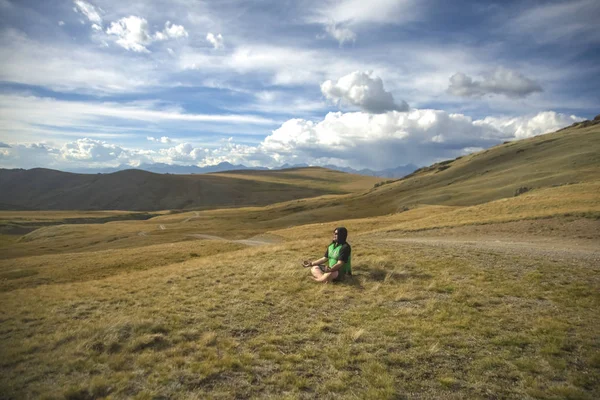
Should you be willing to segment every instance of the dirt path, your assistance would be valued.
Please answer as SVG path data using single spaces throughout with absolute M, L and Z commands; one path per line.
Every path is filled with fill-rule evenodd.
M 248 239 L 238 240 L 230 240 L 220 237 L 212 235 L 202 234 L 191 234 L 186 236 L 188 236 L 197 238 L 201 239 L 216 240 L 225 241 L 244 244 L 250 246 L 257 246 L 269 244 L 278 243 L 278 240 L 270 237 L 256 237 Z
M 570 259 L 588 262 L 594 265 L 600 265 L 600 244 L 592 240 L 570 240 L 562 238 L 549 237 L 521 238 L 491 237 L 419 237 L 385 238 L 380 240 L 393 242 L 415 244 L 429 246 L 451 248 L 467 251 L 479 250 L 515 254 L 523 256 L 538 257 L 557 259 Z
M 196 219 L 200 217 L 200 216 L 199 212 L 195 211 L 195 215 L 191 217 L 189 217 L 182 221 L 182 223 L 186 223 L 193 219 Z

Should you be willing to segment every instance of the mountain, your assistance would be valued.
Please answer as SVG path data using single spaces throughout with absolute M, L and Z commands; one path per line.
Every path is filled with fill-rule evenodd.
M 323 167 L 344 172 L 355 174 L 385 178 L 401 178 L 413 172 L 419 168 L 419 167 L 413 164 L 408 164 L 403 166 L 399 166 L 395 168 L 386 169 L 382 170 L 377 170 L 366 169 L 356 170 L 352 168 L 346 167 L 338 167 L 334 165 L 326 165 Z
M 301 171 L 247 171 L 261 176 L 244 175 L 240 177 L 211 174 L 186 175 L 160 174 L 139 170 L 128 170 L 105 174 L 80 174 L 38 168 L 30 170 L 14 169 L 0 169 L 0 209 L 21 210 L 126 210 L 137 211 L 261 205 L 328 194 L 340 194 L 372 187 L 378 180 L 319 168 L 306 168 Z
M 383 183 L 377 178 L 354 175 L 318 167 L 258 171 L 249 169 L 215 174 L 180 175 L 151 173 L 139 170 L 129 170 L 106 174 L 76 174 L 44 169 L 20 170 L 0 170 L 0 209 L 96 210 L 101 209 L 140 210 L 154 210 L 262 205 L 328 194 L 351 193 L 342 200 L 333 195 L 312 200 L 310 207 L 305 207 L 312 219 L 353 218 L 390 213 L 423 204 L 458 206 L 474 205 L 517 195 L 526 191 L 576 183 L 600 181 L 600 116 L 591 121 L 585 121 L 553 133 L 498 145 L 483 151 L 421 168 L 398 180 Z M 295 207 L 293 218 L 298 218 L 305 212 Z
M 217 172 L 245 170 L 275 170 L 310 167 L 306 163 L 298 164 L 289 164 L 287 163 L 275 168 L 259 167 L 248 167 L 242 164 L 235 165 L 228 162 L 222 162 L 218 164 L 204 167 L 200 167 L 192 165 L 174 165 L 162 163 L 142 164 L 135 168 L 136 169 L 162 174 L 204 174 Z M 408 163 L 408 165 L 378 171 L 367 169 L 358 170 L 347 167 L 340 167 L 333 165 L 326 165 L 325 168 L 352 174 L 386 178 L 400 178 L 416 170 L 419 167 Z M 71 169 L 66 172 L 86 174 L 107 173 L 112 173 L 133 168 L 128 165 L 121 165 L 117 167 L 97 169 Z
M 202 174 L 235 170 L 255 169 L 258 170 L 269 170 L 265 167 L 254 167 L 250 168 L 240 164 L 234 165 L 228 162 L 222 162 L 218 164 L 210 166 L 202 167 L 191 165 L 174 165 L 162 163 L 155 163 L 149 164 L 147 163 L 141 164 L 137 167 L 135 169 L 162 174 Z M 95 169 L 76 169 L 70 170 L 67 172 L 92 174 L 99 173 L 112 173 L 132 169 L 132 167 L 127 165 L 122 165 L 113 168 Z

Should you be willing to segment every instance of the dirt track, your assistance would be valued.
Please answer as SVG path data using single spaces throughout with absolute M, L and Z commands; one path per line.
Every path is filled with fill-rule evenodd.
M 212 235 L 202 234 L 191 234 L 187 236 L 198 238 L 201 239 L 216 240 L 227 241 L 244 244 L 250 246 L 257 246 L 261 245 L 277 243 L 277 241 L 272 238 L 264 237 L 256 237 L 248 239 L 236 240 L 230 240 L 220 237 Z
M 585 243 L 561 240 L 555 238 L 535 239 L 530 238 L 517 241 L 506 238 L 485 238 L 451 237 L 416 237 L 414 238 L 390 238 L 382 240 L 403 243 L 418 244 L 429 246 L 452 248 L 467 251 L 471 251 L 476 250 L 515 254 L 516 255 L 548 258 L 557 259 L 573 259 L 600 265 L 600 246 L 587 241 Z
M 467 226 L 426 230 L 415 232 L 390 232 L 387 237 L 381 237 L 380 240 L 419 245 L 450 248 L 467 251 L 479 250 L 513 254 L 523 256 L 578 260 L 595 265 L 600 265 L 600 221 L 589 219 L 576 219 L 568 220 L 555 218 L 551 219 L 520 221 L 497 224 Z

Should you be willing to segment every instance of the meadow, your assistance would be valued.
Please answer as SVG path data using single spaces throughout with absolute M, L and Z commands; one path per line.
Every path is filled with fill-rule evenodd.
M 595 398 L 599 395 L 600 349 L 598 344 L 599 268 L 597 249 L 600 206 L 587 198 L 597 192 L 598 185 L 583 185 L 579 197 L 581 204 L 570 217 L 564 208 L 543 206 L 553 192 L 561 198 L 561 187 L 472 207 L 426 206 L 387 216 L 311 224 L 262 232 L 266 244 L 250 247 L 235 241 L 185 238 L 192 229 L 201 232 L 205 221 L 224 210 L 166 215 L 157 219 L 169 219 L 165 243 L 112 248 L 111 240 L 72 252 L 65 250 L 60 254 L 7 258 L 1 261 L 2 347 L 2 394 L 6 398 L 333 398 Z M 444 247 L 390 240 L 415 232 L 434 238 L 438 229 L 458 229 L 478 223 L 480 240 L 497 228 L 529 217 L 533 228 L 587 222 L 587 227 L 569 238 L 591 251 L 583 255 L 566 251 L 549 257 L 543 253 Z M 354 251 L 354 276 L 340 283 L 325 285 L 313 283 L 299 263 L 304 258 L 319 258 L 334 226 L 347 225 Z M 130 231 L 143 231 L 149 220 L 90 225 L 88 229 L 131 224 Z M 541 235 L 558 249 L 567 238 L 560 232 Z M 528 240 L 530 235 L 514 231 L 492 236 Z M 74 242 L 103 237 L 90 230 Z M 499 218 L 503 207 L 521 212 Z M 23 244 L 51 240 L 41 236 Z
M 171 213 L 166 211 L 150 219 L 101 223 L 49 225 L 23 235 L 0 235 L 0 398 L 91 399 L 319 398 L 420 399 L 600 399 L 600 170 L 589 148 L 563 154 L 558 163 L 582 162 L 555 175 L 536 158 L 537 172 L 516 168 L 515 160 L 505 160 L 520 179 L 487 166 L 493 184 L 476 174 L 459 182 L 458 169 L 469 170 L 475 160 L 514 152 L 516 146 L 532 154 L 548 137 L 507 145 L 478 154 L 423 170 L 409 178 L 343 194 L 296 200 L 259 207 L 224 208 Z M 336 225 L 349 228 L 354 275 L 334 284 L 316 284 L 301 265 L 302 260 L 320 258 Z M 69 216 L 18 212 L 0 212 L 2 221 L 62 218 Z M 453 187 L 448 198 L 439 198 L 443 185 Z M 520 186 L 529 186 L 527 192 L 514 193 Z M 561 132 L 554 146 L 570 133 Z

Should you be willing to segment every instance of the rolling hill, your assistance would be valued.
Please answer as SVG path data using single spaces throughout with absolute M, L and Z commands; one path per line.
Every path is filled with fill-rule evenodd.
M 2 321 L 0 355 L 0 392 L 4 398 L 174 398 L 265 398 L 482 399 L 486 398 L 591 399 L 600 398 L 600 357 L 598 323 L 600 304 L 600 202 L 599 125 L 589 122 L 555 133 L 500 146 L 421 169 L 405 179 L 358 188 L 357 181 L 325 169 L 297 169 L 275 174 L 239 171 L 215 175 L 212 179 L 256 187 L 279 185 L 346 192 L 291 200 L 265 206 L 218 208 L 171 213 L 167 211 L 149 219 L 45 226 L 25 235 L 0 235 L 0 316 Z M 354 275 L 332 285 L 314 284 L 300 261 L 320 258 L 334 227 L 343 225 L 349 228 Z M 0 223 L 28 223 L 122 218 L 129 212 L 0 211 Z
M 146 211 L 172 209 L 191 209 L 270 204 L 300 198 L 312 197 L 328 194 L 340 194 L 372 187 L 380 179 L 325 170 L 316 167 L 297 170 L 261 171 L 259 180 L 254 178 L 256 171 L 227 175 L 212 174 L 198 175 L 183 175 L 157 174 L 139 170 L 129 170 L 106 174 L 77 174 L 45 169 L 17 170 L 0 170 L 0 209 L 11 210 L 117 210 Z M 319 171 L 327 176 L 317 177 Z

